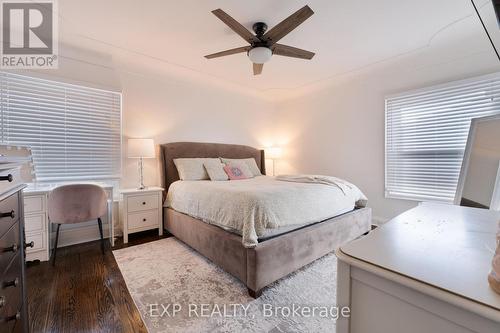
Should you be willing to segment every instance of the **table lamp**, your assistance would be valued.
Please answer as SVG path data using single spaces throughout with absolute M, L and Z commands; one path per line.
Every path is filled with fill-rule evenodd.
M 265 149 L 265 153 L 267 158 L 271 159 L 273 162 L 273 176 L 275 176 L 275 165 L 276 159 L 279 159 L 282 155 L 282 148 L 280 147 L 270 147 Z
M 138 189 L 144 189 L 146 188 L 144 184 L 143 177 L 143 158 L 154 158 L 155 156 L 154 142 L 153 139 L 148 139 L 132 138 L 128 140 L 128 158 L 139 158 L 140 185 Z

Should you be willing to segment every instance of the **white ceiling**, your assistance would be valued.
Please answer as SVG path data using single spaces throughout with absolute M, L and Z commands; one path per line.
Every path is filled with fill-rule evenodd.
M 60 44 L 105 54 L 113 59 L 124 59 L 149 66 L 178 67 L 262 91 L 292 89 L 330 78 L 422 49 L 436 46 L 449 47 L 450 52 L 471 53 L 491 51 L 490 47 L 469 0 L 314 0 L 307 1 L 289 0 L 254 0 L 250 1 L 208 0 L 185 0 L 179 1 L 151 0 L 147 1 L 127 0 L 89 0 L 81 1 L 59 0 L 59 16 Z M 206 54 L 246 45 L 245 41 L 233 32 L 211 13 L 212 9 L 221 8 L 249 29 L 256 20 L 266 22 L 270 28 L 307 3 L 316 13 L 279 42 L 316 52 L 316 56 L 311 61 L 275 56 L 265 66 L 262 76 L 253 76 L 250 62 L 244 53 L 211 60 L 203 58 Z M 451 45 L 462 45 L 458 50 Z

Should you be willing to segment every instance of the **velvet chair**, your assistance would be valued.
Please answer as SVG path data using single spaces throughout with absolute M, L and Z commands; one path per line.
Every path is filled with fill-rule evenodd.
M 104 242 L 101 217 L 107 213 L 107 199 L 106 192 L 100 186 L 91 184 L 72 184 L 58 187 L 54 189 L 49 193 L 48 200 L 48 209 L 49 221 L 53 224 L 57 224 L 57 229 L 55 243 L 53 253 L 52 265 L 55 265 L 59 234 L 61 224 L 70 224 L 86 222 L 93 220 L 97 220 L 101 239 L 101 250 L 104 255 Z

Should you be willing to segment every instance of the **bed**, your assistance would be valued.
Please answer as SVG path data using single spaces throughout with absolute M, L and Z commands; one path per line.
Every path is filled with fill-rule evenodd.
M 265 160 L 263 151 L 248 146 L 225 144 L 186 142 L 166 143 L 160 146 L 162 169 L 162 184 L 166 190 L 165 202 L 168 207 L 164 207 L 164 228 L 173 235 L 243 282 L 248 288 L 249 294 L 256 298 L 266 286 L 311 262 L 333 251 L 341 245 L 369 231 L 371 223 L 371 210 L 365 207 L 355 208 L 339 200 L 320 202 L 319 198 L 328 198 L 338 190 L 314 184 L 280 182 L 271 177 L 262 176 L 249 180 L 222 182 L 200 181 L 193 182 L 179 181 L 179 176 L 173 160 L 177 158 L 205 157 L 210 158 L 224 157 L 229 158 L 254 158 L 263 175 L 265 175 Z M 254 200 L 258 201 L 256 207 L 260 207 L 258 223 L 264 218 L 270 229 L 263 229 L 257 224 L 251 226 L 255 232 L 239 232 L 217 221 L 219 208 L 224 208 L 220 202 L 213 203 L 206 198 L 212 192 L 214 197 L 223 197 L 229 188 L 241 198 L 241 204 Z M 278 210 L 277 203 L 289 200 L 292 208 Z M 294 194 L 305 190 L 303 198 Z M 299 214 L 306 212 L 309 206 L 312 214 Z M 317 192 L 320 188 L 328 194 Z M 189 197 L 196 192 L 197 198 Z M 279 221 L 291 222 L 280 225 Z M 297 212 L 289 214 L 293 208 Z

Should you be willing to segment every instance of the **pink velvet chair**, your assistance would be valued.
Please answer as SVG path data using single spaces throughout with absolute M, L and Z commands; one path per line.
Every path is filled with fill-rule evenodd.
M 57 225 L 56 239 L 53 251 L 53 259 L 52 263 L 54 266 L 55 263 L 59 234 L 61 224 L 70 224 L 86 222 L 97 219 L 101 240 L 101 250 L 104 255 L 104 243 L 101 217 L 107 213 L 107 199 L 106 192 L 100 186 L 91 184 L 72 184 L 58 187 L 51 191 L 48 197 L 48 213 L 50 222 Z

